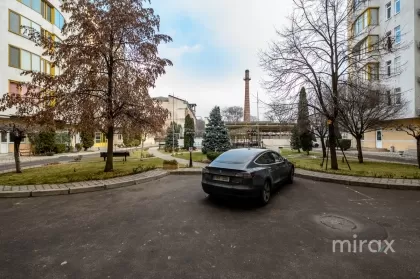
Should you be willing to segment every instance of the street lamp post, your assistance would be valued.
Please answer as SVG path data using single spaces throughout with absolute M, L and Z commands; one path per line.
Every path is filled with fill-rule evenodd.
M 189 149 L 190 156 L 189 161 L 189 168 L 192 168 L 193 166 L 192 156 L 193 146 L 190 146 Z M 192 130 L 188 128 L 187 130 L 186 128 L 185 134 L 188 135 L 195 135 L 195 132 Z M 184 147 L 185 145 L 185 137 L 184 139 Z

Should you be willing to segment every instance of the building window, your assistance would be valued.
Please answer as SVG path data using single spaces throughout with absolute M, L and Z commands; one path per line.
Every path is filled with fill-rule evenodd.
M 400 73 L 401 69 L 401 57 L 399 56 L 394 59 L 395 68 L 395 72 L 398 74 Z
M 20 68 L 20 51 L 19 49 L 15 47 L 9 46 L 9 66 L 17 68 Z
M 21 67 L 19 67 L 23 70 L 30 71 L 31 69 L 31 53 L 24 50 L 21 50 Z
M 401 42 L 401 33 L 400 26 L 396 26 L 398 27 L 395 27 L 394 31 L 395 37 L 395 43 L 398 44 Z
M 41 70 L 41 60 L 40 56 L 39 56 L 32 54 L 32 70 L 35 72 L 40 72 Z
M 101 133 L 95 133 L 95 143 L 101 143 Z
M 28 71 L 34 71 L 38 72 L 41 71 L 41 57 L 22 49 L 17 48 L 9 45 L 9 66 L 12 67 L 17 68 Z
M 12 33 L 20 34 L 20 16 L 17 14 L 11 11 L 9 11 L 9 31 L 14 32 Z
M 386 66 L 387 76 L 390 77 L 391 75 L 391 67 L 392 61 L 388 61 L 386 62 Z
M 62 30 L 65 22 L 63 15 L 56 9 L 55 8 L 54 23 L 60 30 Z
M 395 104 L 401 104 L 401 88 L 395 88 Z
M 54 14 L 54 8 L 47 3 L 48 2 L 42 1 L 41 4 L 41 15 L 48 21 L 52 23 L 54 23 L 53 18 Z
M 354 24 L 353 28 L 355 35 L 357 35 L 363 32 L 366 27 L 371 26 L 378 25 L 379 21 L 378 17 L 379 13 L 378 14 L 378 9 L 374 8 L 369 8 L 362 14 L 358 17 Z
M 118 140 L 122 140 L 122 135 L 120 134 L 118 134 Z
M 16 95 L 22 95 L 27 93 L 27 87 L 21 83 L 13 81 L 9 81 L 9 94 Z
M 401 13 L 400 12 L 400 7 L 401 9 L 400 4 L 400 0 L 395 0 L 395 14 Z
M 36 23 L 22 16 L 21 15 L 11 11 L 9 11 L 9 31 L 19 35 L 21 35 L 27 38 L 29 37 L 29 30 L 27 31 L 26 32 L 25 27 L 32 28 L 36 31 L 40 33 L 41 31 L 41 26 Z
M 32 0 L 32 6 L 31 4 L 32 9 L 38 12 L 39 13 L 41 13 L 41 0 Z
M 386 92 L 387 102 L 388 106 L 392 105 L 391 91 L 389 90 L 387 91 Z
M 390 19 L 392 14 L 391 2 L 390 2 L 386 4 L 386 20 Z

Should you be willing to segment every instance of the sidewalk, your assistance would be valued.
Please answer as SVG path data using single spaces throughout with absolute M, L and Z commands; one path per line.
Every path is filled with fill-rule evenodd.
M 176 160 L 178 163 L 186 165 L 189 164 L 189 160 L 173 157 L 171 155 L 160 152 L 157 147 L 151 147 L 148 151 L 156 157 L 165 160 Z M 193 162 L 193 166 L 196 167 L 202 167 L 202 168 L 208 165 L 208 164 L 196 162 Z

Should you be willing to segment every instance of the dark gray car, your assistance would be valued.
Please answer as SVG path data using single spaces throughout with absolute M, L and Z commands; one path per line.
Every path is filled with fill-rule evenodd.
M 254 197 L 259 198 L 262 204 L 267 204 L 275 187 L 281 184 L 282 182 L 293 183 L 294 169 L 294 165 L 286 159 L 276 152 L 265 149 L 251 149 L 244 148 L 230 150 L 222 154 L 209 165 L 203 169 L 202 176 L 202 188 L 207 194 L 216 196 L 221 195 L 245 197 Z

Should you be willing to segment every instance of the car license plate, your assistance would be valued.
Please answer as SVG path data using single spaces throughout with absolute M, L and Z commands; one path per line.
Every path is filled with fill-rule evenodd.
M 223 176 L 213 176 L 213 180 L 218 181 L 229 182 L 229 177 Z

